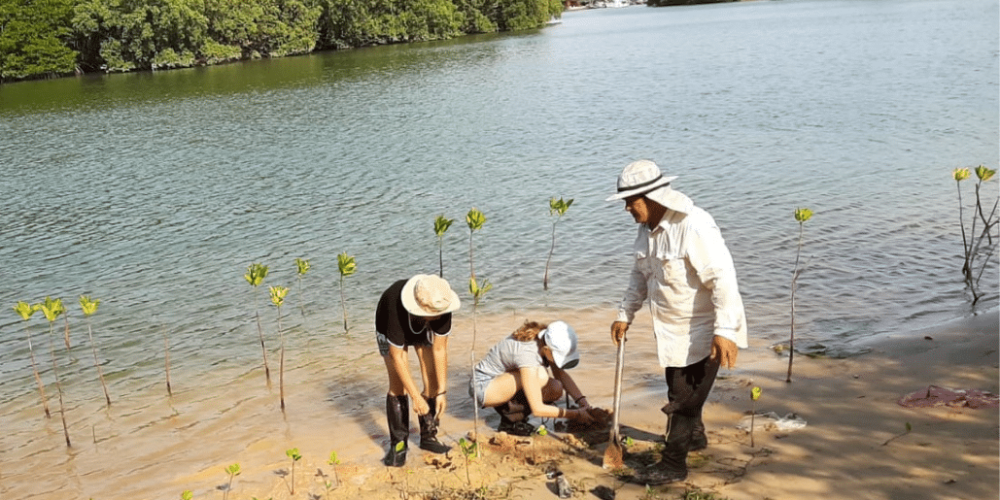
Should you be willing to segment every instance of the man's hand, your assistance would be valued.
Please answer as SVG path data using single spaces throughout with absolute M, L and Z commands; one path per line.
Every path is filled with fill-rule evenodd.
M 446 395 L 442 393 L 436 397 L 436 402 L 435 415 L 438 419 L 445 411 L 447 406 L 447 402 Z
M 629 327 L 628 323 L 621 321 L 615 321 L 611 326 L 611 335 L 612 339 L 616 346 L 622 341 L 627 341 L 626 337 L 626 333 Z
M 430 409 L 428 404 L 426 400 L 421 394 L 416 394 L 418 395 L 411 396 L 413 403 L 414 410 L 418 415 L 422 416 L 428 414 Z
M 720 366 L 731 369 L 735 366 L 738 353 L 738 348 L 735 343 L 728 339 L 718 335 L 714 335 L 711 350 L 711 358 L 713 362 L 719 362 Z

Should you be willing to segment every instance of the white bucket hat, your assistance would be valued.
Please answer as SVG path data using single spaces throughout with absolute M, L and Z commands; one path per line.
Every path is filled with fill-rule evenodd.
M 448 282 L 436 275 L 422 275 L 418 274 L 407 280 L 401 292 L 401 299 L 404 307 L 411 315 L 423 317 L 437 316 L 456 311 L 460 308 L 460 301 L 458 296 L 450 287 Z
M 638 160 L 627 165 L 619 176 L 617 183 L 617 193 L 609 197 L 605 201 L 613 201 L 637 195 L 641 195 L 669 209 L 688 214 L 694 204 L 687 196 L 672 189 L 669 185 L 677 176 L 663 176 L 659 168 L 652 160 Z
M 575 367 L 579 362 L 579 354 L 577 350 L 577 336 L 575 330 L 565 322 L 561 321 L 556 321 L 549 324 L 539 335 L 552 352 L 553 360 L 557 366 L 564 370 Z

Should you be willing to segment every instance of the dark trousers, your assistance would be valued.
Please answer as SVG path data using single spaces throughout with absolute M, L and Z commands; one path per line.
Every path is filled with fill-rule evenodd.
M 719 369 L 719 363 L 708 357 L 684 368 L 665 368 L 665 377 L 668 388 L 668 404 L 661 409 L 668 415 L 666 446 L 663 456 L 678 460 L 684 460 L 691 446 L 695 432 L 705 432 L 701 417 L 703 407 L 707 399 Z

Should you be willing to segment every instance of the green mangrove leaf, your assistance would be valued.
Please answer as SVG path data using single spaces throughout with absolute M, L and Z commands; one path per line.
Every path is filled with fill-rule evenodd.
M 280 308 L 283 304 L 284 299 L 288 292 L 288 288 L 283 286 L 269 286 L 270 297 L 272 302 L 278 307 Z
M 983 165 L 979 165 L 975 170 L 977 176 L 982 182 L 986 182 L 990 180 L 997 172 L 988 168 Z
M 953 176 L 954 180 L 960 182 L 969 178 L 970 172 L 968 168 L 956 168 L 953 172 Z
M 349 256 L 346 251 L 338 255 L 338 266 L 341 276 L 349 276 L 355 273 L 357 268 L 354 256 Z
M 297 268 L 297 275 L 301 276 L 305 275 L 310 269 L 310 264 L 309 260 L 299 259 L 301 258 L 296 258 L 295 261 Z
M 38 306 L 48 321 L 53 322 L 65 311 L 60 298 L 52 299 L 47 296 L 44 300 L 44 302 Z
M 85 316 L 88 316 L 96 312 L 100 303 L 100 299 L 91 299 L 91 297 L 85 295 L 81 295 L 79 301 L 81 309 Z
M 466 215 L 466 221 L 469 228 L 471 232 L 481 229 L 486 220 L 485 216 L 480 210 L 476 208 L 472 208 Z
M 248 270 L 244 277 L 251 286 L 255 287 L 259 286 L 267 275 L 268 271 L 268 266 L 257 263 L 252 263 L 248 268 Z
M 753 401 L 757 401 L 760 398 L 762 391 L 761 387 L 754 386 L 751 390 L 751 397 Z
M 573 203 L 574 199 L 564 200 L 560 197 L 557 201 L 554 197 L 549 200 L 550 215 L 558 215 L 559 217 L 563 216 Z
M 454 221 L 453 219 L 447 219 L 442 214 L 436 217 L 434 224 L 434 230 L 436 235 L 439 239 L 443 237 L 445 233 L 450 227 Z
M 810 209 L 806 208 L 797 208 L 794 214 L 795 220 L 799 222 L 799 223 L 803 223 L 807 221 L 812 217 L 813 213 Z
M 24 320 L 27 320 L 39 309 L 27 303 L 22 301 L 18 301 L 17 305 L 13 306 L 13 310 Z

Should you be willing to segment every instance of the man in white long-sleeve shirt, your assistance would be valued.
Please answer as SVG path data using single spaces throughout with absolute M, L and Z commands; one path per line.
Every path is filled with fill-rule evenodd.
M 676 177 L 664 177 L 655 162 L 641 159 L 626 166 L 618 179 L 618 192 L 607 200 L 625 199 L 625 210 L 632 215 L 639 227 L 633 250 L 635 261 L 628 287 L 611 330 L 615 345 L 623 340 L 637 310 L 649 299 L 659 363 L 664 368 L 669 402 L 661 410 L 668 415 L 666 444 L 661 461 L 638 473 L 637 480 L 645 484 L 662 484 L 683 480 L 687 477 L 686 457 L 689 451 L 706 448 L 707 444 L 701 412 L 720 366 L 734 367 L 739 347 L 747 348 L 747 332 L 744 308 L 738 289 L 733 259 L 713 218 L 708 213 L 694 205 L 691 199 L 669 186 Z

